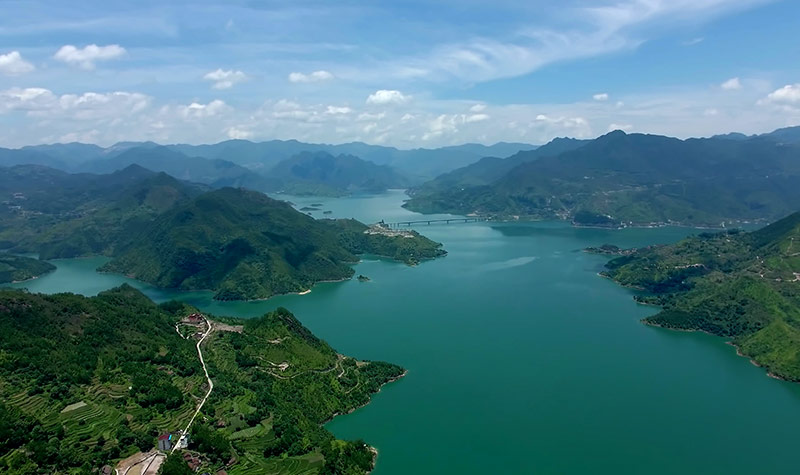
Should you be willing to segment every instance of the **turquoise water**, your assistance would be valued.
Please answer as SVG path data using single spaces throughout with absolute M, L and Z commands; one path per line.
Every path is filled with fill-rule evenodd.
M 597 276 L 605 258 L 579 252 L 583 247 L 610 242 L 624 247 L 675 241 L 691 231 L 677 228 L 612 230 L 576 229 L 562 223 L 477 224 L 419 227 L 422 233 L 445 244 L 449 256 L 413 268 L 384 260 L 364 259 L 355 270 L 372 278 L 370 282 L 351 281 L 316 285 L 308 296 L 283 296 L 260 302 L 212 302 L 209 292 L 165 292 L 120 276 L 94 273 L 102 258 L 55 261 L 57 272 L 20 285 L 41 292 L 71 291 L 92 294 L 123 282 L 131 282 L 157 301 L 180 297 L 212 313 L 249 317 L 283 305 L 293 311 L 309 328 L 340 351 L 359 358 L 392 361 L 409 369 L 407 377 L 384 388 L 369 405 L 326 426 L 341 438 L 363 438 L 380 451 L 376 475 L 475 473 L 723 473 L 727 474 L 796 473 L 800 464 L 800 386 L 768 378 L 721 339 L 703 334 L 673 332 L 644 326 L 638 321 L 656 310 L 635 304 L 629 291 Z M 384 195 L 337 199 L 291 198 L 300 207 L 320 202 L 337 217 L 354 217 L 369 222 L 407 219 L 413 214 L 399 207 L 404 195 L 395 191 Z

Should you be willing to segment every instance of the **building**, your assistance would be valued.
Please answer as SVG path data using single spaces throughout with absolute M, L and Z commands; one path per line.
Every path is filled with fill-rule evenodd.
M 167 451 L 171 449 L 173 444 L 172 443 L 173 434 L 163 434 L 158 437 L 158 443 L 157 448 L 162 451 Z

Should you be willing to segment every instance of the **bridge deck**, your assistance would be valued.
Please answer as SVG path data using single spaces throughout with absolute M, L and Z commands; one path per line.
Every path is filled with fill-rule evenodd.
M 389 223 L 381 222 L 381 225 L 391 228 L 408 227 L 420 224 L 430 225 L 435 224 L 447 224 L 464 223 L 486 221 L 490 219 L 489 217 L 479 216 L 474 217 L 456 218 L 430 219 L 426 219 L 409 221 L 405 221 Z

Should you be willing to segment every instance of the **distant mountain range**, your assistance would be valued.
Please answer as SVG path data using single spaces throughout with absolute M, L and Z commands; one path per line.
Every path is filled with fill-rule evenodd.
M 384 165 L 378 165 L 351 155 L 334 156 L 326 152 L 304 152 L 280 162 L 268 172 L 271 190 L 300 195 L 339 195 L 351 192 L 381 192 L 393 188 L 406 188 L 413 181 L 391 167 Z
M 666 223 L 694 225 L 719 225 L 725 222 L 774 220 L 795 210 L 800 200 L 800 128 L 796 127 L 754 137 L 730 136 L 682 140 L 662 136 L 613 132 L 590 141 L 581 141 L 558 139 L 533 151 L 522 152 L 505 159 L 487 159 L 441 176 L 409 191 L 413 198 L 405 204 L 409 209 L 427 213 L 443 212 L 488 214 L 505 218 L 566 219 L 585 225 L 615 226 Z
M 210 145 L 161 145 L 151 142 L 121 142 L 107 148 L 78 143 L 30 146 L 19 149 L 0 149 L 0 166 L 32 164 L 46 166 L 68 172 L 109 173 L 136 164 L 154 171 L 161 171 L 180 179 L 209 185 L 216 188 L 226 186 L 243 187 L 260 191 L 296 191 L 338 195 L 358 191 L 379 192 L 389 188 L 419 184 L 440 174 L 469 164 L 487 156 L 505 157 L 521 150 L 529 150 L 537 148 L 529 144 L 500 143 L 490 146 L 471 144 L 435 149 L 400 150 L 395 148 L 357 143 L 334 145 L 305 143 L 292 140 L 288 141 L 251 142 L 243 140 L 232 140 Z

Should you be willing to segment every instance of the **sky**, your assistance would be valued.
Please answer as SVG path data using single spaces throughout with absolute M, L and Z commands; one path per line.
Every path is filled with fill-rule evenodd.
M 539 144 L 561 136 L 592 138 L 616 129 L 681 137 L 706 136 L 733 131 L 752 134 L 800 124 L 800 0 L 499 0 L 377 1 L 361 0 L 318 1 L 176 0 L 103 1 L 3 0 L 0 21 L 0 147 L 76 141 L 107 146 L 119 141 L 155 141 L 161 143 L 213 143 L 229 139 L 267 140 L 286 139 L 327 143 L 362 142 L 406 148 L 428 148 L 465 143 L 521 142 Z

